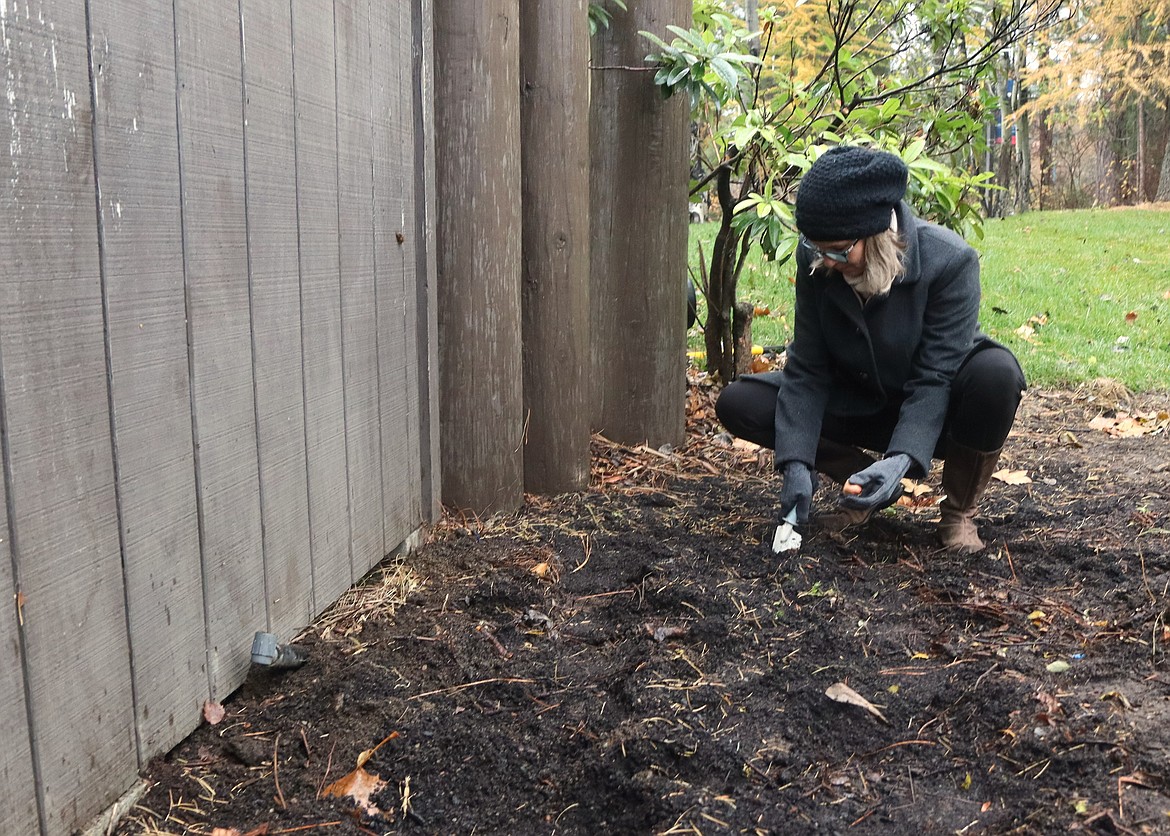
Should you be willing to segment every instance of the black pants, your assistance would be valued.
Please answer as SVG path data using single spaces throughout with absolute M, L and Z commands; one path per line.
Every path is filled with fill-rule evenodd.
M 1019 364 L 1009 350 L 1001 347 L 989 347 L 970 356 L 953 380 L 948 414 L 934 456 L 943 459 L 947 439 L 977 451 L 990 452 L 1000 450 L 1012 427 L 1025 383 Z M 733 382 L 724 389 L 716 404 L 716 414 L 731 434 L 769 448 L 776 446 L 774 420 L 779 386 L 769 380 L 751 377 Z M 879 452 L 885 452 L 897 422 L 900 404 L 894 404 L 875 414 L 862 416 L 838 416 L 825 414 L 820 435 L 830 440 Z

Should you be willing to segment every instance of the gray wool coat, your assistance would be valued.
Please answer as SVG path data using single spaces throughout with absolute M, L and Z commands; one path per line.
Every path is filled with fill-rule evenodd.
M 948 412 L 951 382 L 970 354 L 996 344 L 978 330 L 980 294 L 978 253 L 954 232 L 918 218 L 904 201 L 897 208 L 898 227 L 907 243 L 904 274 L 897 279 L 886 297 L 870 299 L 864 306 L 837 271 L 809 271 L 810 257 L 801 250 L 797 258 L 794 334 L 783 370 L 760 376 L 780 386 L 775 417 L 775 459 L 778 468 L 794 459 L 813 466 L 824 414 L 858 418 L 898 406 L 898 420 L 885 454 L 905 453 L 913 460 L 912 475 L 927 473 Z

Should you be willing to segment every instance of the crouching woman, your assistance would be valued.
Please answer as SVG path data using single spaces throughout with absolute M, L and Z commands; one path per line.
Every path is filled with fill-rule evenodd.
M 794 216 L 802 239 L 798 249 L 794 333 L 783 370 L 741 378 L 725 387 L 715 407 L 720 420 L 731 433 L 775 450 L 776 469 L 783 474 L 780 515 L 796 507 L 798 520 L 807 522 L 818 471 L 844 486 L 835 508 L 815 518 L 822 527 L 835 531 L 861 524 L 902 495 L 902 477 L 923 478 L 935 457 L 943 460 L 940 538 L 946 549 L 969 554 L 985 548 L 973 519 L 1014 420 L 1026 381 L 1014 354 L 978 330 L 980 287 L 978 254 L 954 232 L 917 218 L 904 200 L 908 170 L 896 154 L 843 145 L 826 151 L 804 175 L 798 189 Z

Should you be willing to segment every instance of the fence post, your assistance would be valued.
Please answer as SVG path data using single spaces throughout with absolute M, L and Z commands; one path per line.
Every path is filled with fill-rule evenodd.
M 666 24 L 689 25 L 691 3 L 686 0 L 639 0 L 626 13 L 613 7 L 612 25 L 593 38 L 591 115 L 591 276 L 592 374 L 597 388 L 594 401 L 594 427 L 617 442 L 681 445 L 684 435 L 688 146 L 688 103 L 683 95 L 664 100 L 653 82 L 653 73 L 628 68 L 646 66 L 644 59 L 653 47 L 637 33 L 643 29 L 670 39 Z
M 585 0 L 528 0 L 521 28 L 521 123 L 523 238 L 522 300 L 523 304 L 525 440 L 524 467 L 526 489 L 540 494 L 580 490 L 587 486 L 589 471 L 589 396 L 587 388 L 589 318 L 588 295 L 589 268 L 588 21 Z
M 519 115 L 519 0 L 451 0 L 435 5 L 435 52 L 443 57 L 436 64 L 437 272 L 439 312 L 441 477 L 444 503 L 478 514 L 515 509 L 522 501 L 523 441 L 520 274 L 521 245 Z

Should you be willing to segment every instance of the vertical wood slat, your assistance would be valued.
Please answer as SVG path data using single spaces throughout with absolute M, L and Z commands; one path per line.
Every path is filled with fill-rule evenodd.
M 445 57 L 436 66 L 436 118 L 438 201 L 438 277 L 440 329 L 445 336 L 440 345 L 440 407 L 443 497 L 450 504 L 482 515 L 517 508 L 522 500 L 522 433 L 523 427 L 520 277 L 520 242 L 519 43 L 517 0 L 463 0 L 435 5 L 435 49 Z
M 35 833 L 39 830 L 35 779 L 31 755 L 27 707 L 25 696 L 25 676 L 20 645 L 15 586 L 12 570 L 12 554 L 10 549 L 6 494 L 4 480 L 0 478 L 0 592 L 0 671 L 5 672 L 0 678 L 0 728 L 5 729 L 5 746 L 0 747 L 0 833 Z
M 439 410 L 438 338 L 437 219 L 436 197 L 438 193 L 435 138 L 436 118 L 434 102 L 436 97 L 434 34 L 435 24 L 435 0 L 411 0 L 412 84 L 408 107 L 412 114 L 413 136 L 413 215 L 416 234 L 416 254 L 412 292 L 416 300 L 411 324 L 416 330 L 416 340 L 407 350 L 417 363 L 418 394 L 414 424 L 419 430 L 421 504 L 423 519 L 436 522 L 440 517 L 441 476 Z
M 374 199 L 377 324 L 379 332 L 379 387 L 381 394 L 381 442 L 385 532 L 383 548 L 387 553 L 397 547 L 418 522 L 409 498 L 418 492 L 417 477 L 410 452 L 411 437 L 418 434 L 409 424 L 409 398 L 413 384 L 408 373 L 409 345 L 405 325 L 408 314 L 406 292 L 408 254 L 413 246 L 414 230 L 403 224 L 410 187 L 402 156 L 412 152 L 403 135 L 402 66 L 410 57 L 402 54 L 400 35 L 403 13 L 402 6 L 371 2 L 372 74 L 375 81 L 373 120 Z
M 286 639 L 314 616 L 309 522 L 303 385 L 292 76 L 292 41 L 290 4 L 285 0 L 248 1 L 241 5 L 244 45 L 246 192 L 261 506 L 264 536 L 265 571 L 270 631 Z
M 189 732 L 207 688 L 205 625 L 194 470 L 184 290 L 175 95 L 174 30 L 171 4 L 155 3 L 146 11 L 138 0 L 113 0 L 91 6 L 93 81 L 98 104 L 94 134 L 110 384 L 129 627 L 136 702 L 140 761 L 170 748 Z
M 337 59 L 338 186 L 346 431 L 351 535 L 355 577 L 363 574 L 384 556 L 382 455 L 380 433 L 378 332 L 375 301 L 374 213 L 371 104 L 370 0 L 334 0 Z
M 339 267 L 335 72 L 332 4 L 293 2 L 294 98 L 300 252 L 302 332 L 309 505 L 316 608 L 321 609 L 339 596 L 353 581 L 349 528 Z
M 241 682 L 249 667 L 252 634 L 266 625 L 249 308 L 244 187 L 240 20 L 236 0 L 180 0 L 176 5 L 180 151 L 192 399 L 203 544 L 203 569 L 208 611 L 208 650 L 212 697 L 222 699 Z
M 421 425 L 422 367 L 419 356 L 420 314 L 420 301 L 416 288 L 427 279 L 419 271 L 419 254 L 434 243 L 433 227 L 428 233 L 426 225 L 416 228 L 412 221 L 423 208 L 419 195 L 419 181 L 415 169 L 416 133 L 414 91 L 415 34 L 412 3 L 396 5 L 396 18 L 389 23 L 389 40 L 392 45 L 393 111 L 391 135 L 395 144 L 392 151 L 394 182 L 398 192 L 396 203 L 397 218 L 403 237 L 402 246 L 398 248 L 396 303 L 401 305 L 394 327 L 402 333 L 397 348 L 400 353 L 403 397 L 395 402 L 398 431 L 395 471 L 405 475 L 398 483 L 392 517 L 397 535 L 392 542 L 395 547 L 423 521 L 422 451 L 419 446 L 426 430 Z M 434 172 L 432 156 L 430 172 L 433 181 Z M 433 280 L 428 289 L 434 290 Z
M 109 420 L 93 167 L 85 5 L 59 0 L 46 0 L 36 6 L 4 2 L 4 70 L 7 81 L 7 114 L 0 125 L 0 235 L 0 369 L 4 412 L 4 454 L 17 590 L 21 596 L 33 757 L 39 766 L 38 798 L 47 830 L 62 833 L 97 812 L 133 780 L 137 768 L 126 617 Z
M 415 34 L 413 8 L 399 3 L 397 19 L 390 22 L 394 82 L 392 135 L 395 143 L 392 159 L 395 185 L 398 189 L 398 217 L 403 239 L 400 254 L 401 288 L 401 316 L 395 326 L 401 333 L 400 345 L 404 398 L 397 403 L 399 432 L 397 456 L 405 458 L 404 474 L 395 499 L 395 547 L 422 523 L 425 490 L 422 486 L 422 453 L 420 445 L 427 430 L 421 426 L 420 402 L 425 369 L 419 356 L 419 333 L 426 330 L 421 326 L 419 254 L 434 243 L 434 228 L 428 234 L 426 225 L 412 228 L 412 222 L 423 210 L 419 202 L 418 179 L 414 169 L 418 127 L 414 118 L 414 88 Z M 432 156 L 430 176 L 434 179 L 434 160 Z M 434 292 L 434 281 L 427 289 Z

